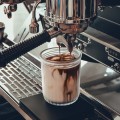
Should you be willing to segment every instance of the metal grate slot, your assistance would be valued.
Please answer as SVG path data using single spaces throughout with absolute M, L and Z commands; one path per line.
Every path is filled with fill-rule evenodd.
M 5 68 L 1 68 L 0 71 L 0 82 L 1 86 L 10 96 L 15 98 L 19 101 L 22 97 L 23 98 L 33 95 L 38 94 L 41 92 L 41 70 L 38 68 L 23 56 L 15 60 L 8 64 Z

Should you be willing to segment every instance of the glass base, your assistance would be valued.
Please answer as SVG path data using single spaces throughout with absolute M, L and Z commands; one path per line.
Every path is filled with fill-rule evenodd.
M 77 98 L 72 101 L 63 103 L 58 103 L 50 101 L 44 97 L 44 100 L 48 103 L 55 106 L 65 106 L 70 105 L 74 103 L 78 100 L 79 96 L 77 97 L 75 97 Z

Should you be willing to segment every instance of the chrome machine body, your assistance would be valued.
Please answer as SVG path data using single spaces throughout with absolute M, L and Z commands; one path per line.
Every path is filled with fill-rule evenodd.
M 118 44 L 120 44 L 119 36 L 120 27 L 119 26 L 120 24 L 119 17 L 116 16 L 112 14 L 111 13 L 111 17 L 107 18 L 101 17 L 106 15 L 104 15 L 104 11 L 108 11 L 107 14 L 113 12 L 112 8 L 108 7 L 109 6 L 113 6 L 113 7 L 120 4 L 119 1 L 112 2 L 108 1 L 108 3 L 104 1 L 104 0 L 100 2 L 97 0 L 46 0 L 46 6 L 45 21 L 51 26 L 58 28 L 58 32 L 59 31 L 63 34 L 67 34 L 67 41 L 73 41 L 74 46 L 78 48 L 83 51 L 83 54 L 88 58 L 84 58 L 86 59 L 91 58 L 98 62 L 99 62 L 111 68 L 120 73 L 120 49 Z M 114 34 L 112 37 L 112 29 L 116 26 L 116 31 L 114 28 L 114 33 L 119 35 L 115 38 Z M 107 25 L 106 27 L 107 23 L 111 29 L 111 32 L 109 29 Z M 120 9 L 116 8 L 119 11 L 115 14 L 118 14 Z M 98 7 L 99 8 L 101 9 L 98 11 Z M 101 14 L 99 15 L 98 16 L 98 12 Z M 103 27 L 100 26 L 105 26 Z
M 79 32 L 83 32 L 88 26 L 91 21 L 96 17 L 97 13 L 97 0 L 46 0 L 46 12 L 45 19 L 48 20 L 49 24 L 53 26 L 58 27 L 63 33 L 74 34 L 78 33 Z
M 73 48 L 72 41 L 75 41 L 76 37 L 76 34 L 85 31 L 91 22 L 96 18 L 98 5 L 97 0 L 46 0 L 46 6 L 45 21 L 51 26 L 58 29 L 62 34 L 66 34 L 65 35 L 61 42 L 64 41 L 64 38 L 67 40 L 68 44 L 68 50 L 71 52 Z M 58 37 L 57 42 L 59 42 L 59 38 Z M 64 43 L 66 42 L 62 42 Z

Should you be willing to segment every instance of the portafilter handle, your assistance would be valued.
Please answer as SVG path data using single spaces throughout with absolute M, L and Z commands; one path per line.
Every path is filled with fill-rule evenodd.
M 47 31 L 43 31 L 42 33 L 39 33 L 35 35 L 35 36 L 28 39 L 12 46 L 11 46 L 8 48 L 4 50 L 0 51 L 0 67 L 4 67 L 6 64 L 22 55 L 26 53 L 40 45 L 41 45 L 46 42 L 50 42 L 51 38 L 51 37 Z

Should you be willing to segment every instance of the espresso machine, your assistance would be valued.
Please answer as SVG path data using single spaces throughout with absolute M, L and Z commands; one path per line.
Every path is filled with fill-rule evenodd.
M 30 55 L 25 53 L 46 42 L 51 42 L 52 38 L 56 37 L 56 43 L 67 47 L 69 52 L 72 52 L 73 47 L 79 48 L 81 52 L 82 50 L 83 55 L 82 59 L 87 61 L 100 63 L 111 68 L 112 69 L 117 72 L 117 76 L 119 76 L 120 70 L 120 51 L 119 46 L 120 42 L 119 41 L 120 37 L 119 30 L 120 30 L 119 26 L 120 22 L 119 19 L 119 15 L 113 19 L 110 15 L 106 16 L 110 11 L 112 14 L 111 8 L 115 9 L 115 10 L 120 8 L 114 8 L 114 6 L 120 6 L 120 1 L 118 0 L 78 0 L 46 0 L 46 2 L 41 0 L 37 0 L 35 4 L 31 13 L 31 23 L 29 26 L 29 32 L 35 34 L 35 36 L 26 40 L 22 41 L 17 44 L 11 41 L 6 40 L 4 30 L 5 28 L 4 23 L 0 23 L 0 41 L 6 44 L 11 44 L 9 48 L 2 49 L 0 52 L 0 65 L 2 69 L 1 78 L 9 81 L 11 79 L 8 79 L 6 69 L 10 67 L 11 69 L 11 63 L 15 69 L 13 70 L 17 75 L 17 68 L 18 70 L 17 64 L 20 68 L 18 61 L 23 64 L 24 62 L 28 65 L 30 69 L 29 71 L 29 75 L 34 74 L 34 79 L 38 79 L 37 80 L 39 84 L 37 84 L 38 88 L 38 92 L 31 94 L 33 95 L 38 94 L 41 90 L 41 84 L 38 80 L 39 76 L 33 72 L 32 72 L 31 68 L 35 68 L 36 73 L 41 71 L 35 67 L 39 65 L 39 61 L 33 59 Z M 33 118 L 36 119 L 33 111 L 32 115 L 27 114 L 25 113 L 29 113 L 32 108 L 28 111 L 24 103 L 25 101 L 23 96 L 15 97 L 15 92 L 12 88 L 12 85 L 9 85 L 3 82 L 3 84 L 1 92 L 4 96 L 19 112 L 25 119 L 29 119 L 33 114 Z M 104 109 L 103 105 L 99 105 L 93 97 L 83 90 L 82 99 L 81 101 L 86 100 L 90 107 L 90 112 L 92 111 L 91 115 L 95 116 L 93 119 L 90 115 L 90 120 L 113 120 L 111 113 L 113 112 L 110 108 L 108 111 L 108 107 Z M 8 8 L 4 8 L 5 13 L 10 19 L 12 12 L 17 11 L 17 4 L 24 2 L 26 0 L 1 0 L 0 4 L 8 4 Z M 36 18 L 36 9 L 38 5 L 44 3 L 46 3 L 44 8 L 45 14 L 39 12 L 40 17 L 39 18 L 43 29 L 43 33 L 39 33 L 39 25 Z M 20 79 L 19 77 L 25 75 L 22 71 L 18 78 L 10 72 L 10 78 Z M 9 89 L 10 95 L 7 96 L 4 92 L 4 87 Z M 20 69 L 27 73 L 27 69 L 22 66 Z M 25 56 L 19 59 L 18 57 L 25 54 Z M 114 32 L 109 29 L 108 26 L 110 26 L 110 28 L 115 30 Z M 30 63 L 26 62 L 26 58 L 29 59 Z M 18 104 L 21 103 L 20 105 L 22 109 L 19 109 Z M 89 115 L 87 117 L 80 119 L 89 119 Z M 16 42 L 18 39 L 20 35 L 15 38 Z M 14 62 L 8 63 L 16 59 L 18 60 Z M 20 86 L 22 82 L 16 82 Z M 11 99 L 15 99 L 13 100 L 17 103 L 13 103 Z M 35 65 L 30 65 L 32 61 Z M 26 78 L 30 80 L 30 76 Z M 30 89 L 27 85 L 26 89 Z M 29 80 L 26 80 L 27 84 Z M 25 64 L 24 66 L 28 68 Z M 31 85 L 31 82 L 28 84 Z M 4 67 L 8 65 L 8 67 Z M 10 96 L 9 100 L 8 96 Z M 38 120 L 38 116 L 36 115 Z M 31 98 L 28 99 L 31 100 Z
M 119 5 L 119 1 L 108 1 L 110 2 L 95 0 L 91 0 L 87 1 L 83 0 L 79 1 L 74 0 L 70 1 L 62 1 L 57 0 L 59 1 L 46 1 L 46 9 L 45 14 L 44 16 L 40 15 L 40 19 L 43 27 L 43 33 L 47 33 L 48 39 L 46 36 L 46 41 L 40 40 L 43 42 L 39 44 L 41 44 L 45 42 L 50 41 L 50 39 L 54 37 L 62 34 L 63 38 L 62 41 L 57 40 L 59 41 L 57 42 L 63 42 L 67 46 L 69 51 L 72 51 L 73 46 L 75 46 L 81 50 L 91 58 L 93 58 L 98 61 L 103 63 L 103 64 L 107 65 L 112 68 L 116 71 L 119 72 L 119 58 L 115 57 L 119 57 L 119 53 L 118 48 L 113 47 L 115 48 L 113 50 L 107 46 L 103 45 L 105 46 L 105 53 L 100 53 L 100 51 L 98 57 L 89 51 L 92 51 L 87 49 L 92 49 L 86 46 L 92 46 L 92 38 L 91 35 L 95 34 L 94 29 L 90 28 L 88 28 L 88 26 L 92 25 L 97 16 L 97 14 L 98 8 L 102 10 L 103 10 L 105 6 L 115 6 Z M 33 8 L 31 21 L 30 28 L 30 32 L 33 33 L 37 33 L 39 30 L 35 15 L 36 7 L 42 2 L 38 0 L 34 6 Z M 12 0 L 8 1 L 2 0 L 0 4 L 9 4 L 8 9 L 8 11 L 13 12 L 17 10 L 15 6 L 19 3 L 23 2 L 25 0 L 18 0 L 14 1 Z M 101 55 L 106 54 L 110 55 L 109 61 L 107 61 L 107 58 L 103 60 L 99 58 L 100 56 Z M 1 23 L 1 37 L 2 35 L 5 27 L 3 23 Z M 98 44 L 92 47 L 96 47 L 95 51 L 99 51 L 100 50 L 96 50 L 101 44 L 99 45 L 97 42 L 93 44 Z M 109 39 L 108 43 L 112 42 L 111 38 L 107 38 Z M 116 38 L 113 43 L 118 42 Z M 99 38 L 96 39 L 100 39 L 98 35 L 97 34 L 95 35 Z M 3 56 L 9 56 L 7 55 L 0 55 Z M 104 41 L 99 43 L 102 43 L 106 40 L 103 40 Z M 98 34 L 102 34 L 103 33 L 98 33 Z M 116 58 L 115 60 L 112 59 Z M 111 63 L 111 62 L 114 62 L 115 63 Z M 4 54 L 4 52 L 1 53 Z M 6 11 L 5 14 L 7 13 Z M 101 49 L 103 48 L 98 48 Z

